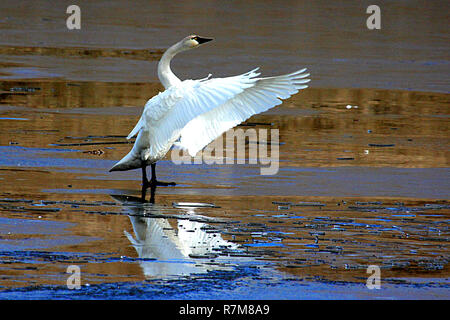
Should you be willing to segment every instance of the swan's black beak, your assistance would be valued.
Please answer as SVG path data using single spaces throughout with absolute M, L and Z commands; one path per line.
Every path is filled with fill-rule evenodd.
M 200 44 L 201 44 L 214 40 L 213 38 L 206 38 L 198 36 L 194 39 Z

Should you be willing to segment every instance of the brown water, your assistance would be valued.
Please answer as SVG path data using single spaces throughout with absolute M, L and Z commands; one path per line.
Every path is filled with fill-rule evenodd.
M 382 30 L 372 32 L 365 27 L 365 4 L 316 2 L 288 2 L 275 6 L 268 2 L 234 2 L 220 5 L 186 1 L 177 4 L 137 2 L 132 7 L 120 2 L 81 2 L 82 30 L 69 32 L 65 27 L 65 6 L 59 3 L 13 1 L 0 4 L 0 275 L 0 298 L 70 298 L 74 297 L 133 298 L 380 298 L 448 298 L 449 220 L 449 153 L 448 38 L 446 12 L 439 4 L 401 2 L 382 4 Z M 156 189 L 155 205 L 140 203 L 133 198 L 140 195 L 140 171 L 108 173 L 109 168 L 132 147 L 124 138 L 135 124 L 146 101 L 163 89 L 156 79 L 156 64 L 165 47 L 193 32 L 216 37 L 216 42 L 175 58 L 173 70 L 183 78 L 233 75 L 261 65 L 264 74 L 284 73 L 306 65 L 311 73 L 311 87 L 266 113 L 252 117 L 242 128 L 267 128 L 280 129 L 280 169 L 276 176 L 260 176 L 258 165 L 174 165 L 168 157 L 157 165 L 159 178 L 178 182 L 176 187 Z M 79 291 L 65 290 L 67 265 L 80 265 L 83 288 Z M 381 267 L 382 290 L 369 290 L 365 286 L 369 264 Z M 216 207 L 179 208 L 178 202 L 213 203 Z

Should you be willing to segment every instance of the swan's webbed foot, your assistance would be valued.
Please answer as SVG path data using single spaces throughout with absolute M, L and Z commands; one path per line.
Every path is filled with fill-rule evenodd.
M 150 188 L 160 186 L 174 186 L 177 184 L 174 182 L 164 182 L 155 180 L 151 180 L 143 183 L 143 187 L 146 188 Z
M 142 177 L 143 181 L 142 186 L 143 189 L 153 188 L 159 186 L 174 186 L 177 184 L 174 182 L 166 182 L 158 181 L 156 178 L 156 165 L 154 162 L 152 165 L 151 163 L 152 175 L 151 180 L 147 179 L 146 171 L 146 167 L 144 164 L 142 167 Z
M 145 180 L 145 181 L 142 186 L 141 194 L 141 198 L 142 202 L 146 202 L 145 199 L 147 191 L 147 189 L 150 189 L 150 199 L 149 203 L 154 203 L 155 195 L 155 193 L 157 186 L 174 186 L 177 184 L 174 182 L 162 182 L 155 180 Z
M 155 184 L 156 182 L 156 186 L 174 186 L 177 184 L 174 182 L 168 182 L 156 181 Z

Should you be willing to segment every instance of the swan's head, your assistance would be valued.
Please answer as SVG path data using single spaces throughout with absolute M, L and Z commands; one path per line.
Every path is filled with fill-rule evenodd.
M 212 38 L 200 37 L 202 36 L 194 35 L 190 35 L 182 40 L 182 46 L 186 49 L 192 49 L 197 47 L 205 43 L 213 40 Z

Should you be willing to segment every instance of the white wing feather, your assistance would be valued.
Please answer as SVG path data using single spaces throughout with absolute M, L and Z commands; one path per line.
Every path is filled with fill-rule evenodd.
M 180 141 L 176 145 L 187 150 L 191 156 L 196 156 L 194 155 L 223 133 L 254 115 L 265 111 L 283 102 L 279 99 L 286 99 L 300 90 L 306 88 L 310 79 L 304 79 L 310 75 L 305 73 L 306 69 L 303 69 L 290 74 L 279 76 L 263 78 L 254 78 L 255 81 L 253 86 L 247 88 L 221 105 L 202 114 L 191 120 L 183 129 L 180 134 Z
M 239 76 L 206 80 L 186 80 L 175 86 L 173 86 L 149 100 L 146 104 L 142 115 L 136 126 L 127 137 L 129 139 L 135 135 L 142 129 L 148 135 L 150 152 L 149 155 L 156 155 L 167 148 L 168 143 L 175 141 L 179 136 L 182 129 L 193 119 L 205 113 L 222 105 L 248 88 L 253 87 L 259 73 L 255 69 L 251 71 Z

